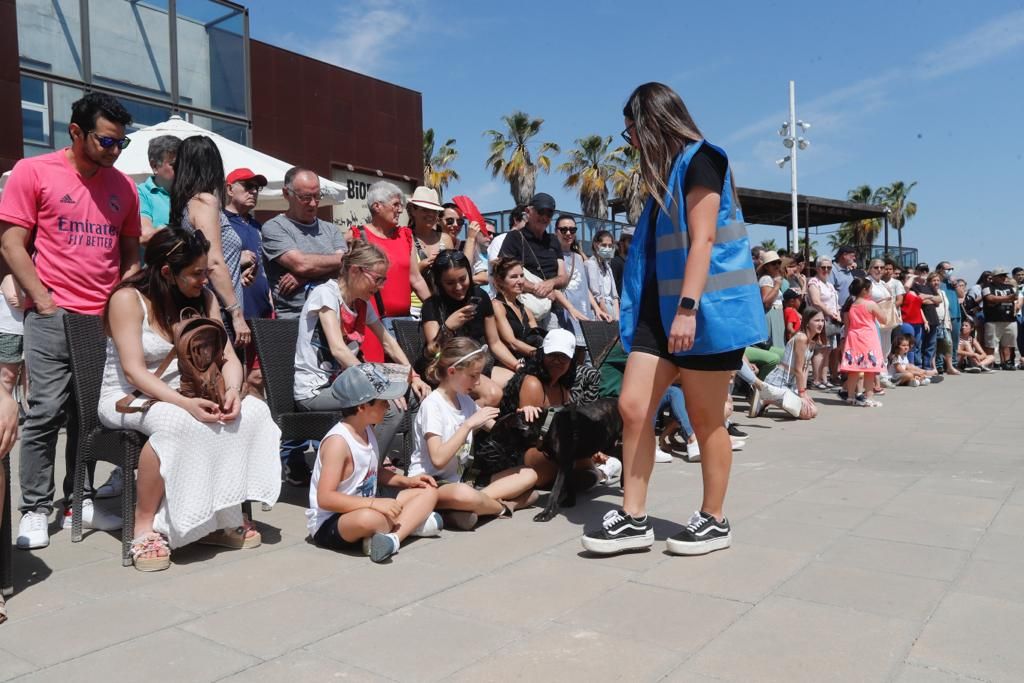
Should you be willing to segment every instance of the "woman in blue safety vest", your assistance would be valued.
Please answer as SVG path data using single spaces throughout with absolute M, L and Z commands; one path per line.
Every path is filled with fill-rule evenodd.
M 682 532 L 666 540 L 668 552 L 695 556 L 730 546 L 731 534 L 722 509 L 731 467 L 731 442 L 722 418 L 731 374 L 740 367 L 745 347 L 767 339 L 767 329 L 747 236 L 725 152 L 705 141 L 678 94 L 664 84 L 648 83 L 635 89 L 624 108 L 624 137 L 640 154 L 640 172 L 649 196 L 633 237 L 623 279 L 620 324 L 622 346 L 629 354 L 618 406 L 623 418 L 624 509 L 607 512 L 601 527 L 587 532 L 581 542 L 592 553 L 609 554 L 652 546 L 655 535 L 646 512 L 646 492 L 652 471 L 655 446 L 653 424 L 660 398 L 678 376 L 700 449 L 704 489 L 703 501 Z

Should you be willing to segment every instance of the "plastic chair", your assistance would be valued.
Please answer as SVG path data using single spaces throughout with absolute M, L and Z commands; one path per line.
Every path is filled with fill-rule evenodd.
M 580 321 L 580 325 L 593 366 L 599 368 L 619 338 L 619 322 L 589 321 Z
M 414 367 L 424 354 L 425 340 L 420 321 L 410 320 L 395 320 L 393 323 L 396 340 L 410 362 Z

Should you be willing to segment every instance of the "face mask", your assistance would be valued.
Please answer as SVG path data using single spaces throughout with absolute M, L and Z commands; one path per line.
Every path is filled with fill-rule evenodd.
M 598 247 L 597 252 L 598 256 L 603 259 L 612 259 L 614 256 L 614 247 L 610 246 L 606 247 Z

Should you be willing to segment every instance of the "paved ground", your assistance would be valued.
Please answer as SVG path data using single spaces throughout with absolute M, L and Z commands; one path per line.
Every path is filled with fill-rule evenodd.
M 530 514 L 408 545 L 389 566 L 315 549 L 305 541 L 302 494 L 292 489 L 272 512 L 259 514 L 265 545 L 252 551 L 179 550 L 170 571 L 146 575 L 120 566 L 118 539 L 97 531 L 73 546 L 67 532 L 56 533 L 49 549 L 16 553 L 17 593 L 9 602 L 11 621 L 0 628 L 0 680 L 309 680 L 333 677 L 358 680 L 501 680 L 549 677 L 555 680 L 902 681 L 1021 680 L 1024 670 L 1024 533 L 1023 376 L 1008 374 L 956 378 L 936 387 L 890 391 L 882 411 L 827 405 L 813 424 L 741 419 L 753 436 L 747 449 L 737 457 L 727 508 L 735 528 L 734 548 L 702 558 L 670 558 L 659 545 L 651 552 L 597 560 L 580 553 L 581 524 L 599 519 L 618 499 L 609 490 L 549 524 L 533 523 Z M 658 538 L 674 532 L 699 501 L 699 467 L 679 462 L 657 466 L 651 497 Z

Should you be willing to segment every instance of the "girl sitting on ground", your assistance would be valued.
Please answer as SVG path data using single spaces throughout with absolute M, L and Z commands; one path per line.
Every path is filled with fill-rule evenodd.
M 995 355 L 987 354 L 977 340 L 975 334 L 975 322 L 970 318 L 964 318 L 961 323 L 958 344 L 958 356 L 964 364 L 965 371 L 973 373 L 982 372 L 994 372 L 992 366 L 995 362 Z
M 881 407 L 881 403 L 872 399 L 875 375 L 885 370 L 885 360 L 881 350 L 881 342 L 876 323 L 883 325 L 887 322 L 886 317 L 881 308 L 872 300 L 870 282 L 864 277 L 855 277 L 850 286 L 850 295 L 853 300 L 847 315 L 847 334 L 839 371 L 847 373 L 847 402 L 858 407 Z M 862 378 L 865 392 L 862 396 L 857 394 L 858 384 Z
M 434 478 L 439 486 L 437 508 L 448 512 L 444 518 L 458 529 L 469 530 L 475 526 L 479 516 L 511 516 L 511 508 L 503 503 L 503 499 L 514 499 L 531 489 L 536 482 L 536 474 L 524 467 L 510 468 L 492 476 L 490 485 L 480 491 L 462 480 L 472 450 L 474 433 L 479 428 L 490 429 L 499 413 L 495 407 L 478 407 L 469 394 L 478 384 L 487 360 L 487 350 L 469 338 L 457 337 L 447 341 L 427 370 L 428 376 L 439 387 L 420 404 L 414 427 L 414 449 L 410 458 L 409 472 L 411 476 L 426 474 Z
M 910 362 L 909 355 L 913 347 L 914 339 L 911 335 L 903 335 L 898 338 L 889 359 L 889 373 L 894 384 L 916 387 L 931 384 L 927 372 Z
M 325 435 L 320 443 L 309 489 L 309 507 L 306 511 L 307 527 L 315 545 L 337 551 L 361 547 L 373 562 L 379 563 L 397 553 L 401 542 L 410 536 L 438 536 L 442 527 L 440 516 L 433 512 L 437 499 L 437 483 L 428 475 L 404 476 L 386 469 L 377 470 L 380 457 L 373 427 L 384 418 L 389 402 L 405 395 L 408 388 L 408 368 L 396 365 L 364 363 L 348 367 L 329 388 L 343 419 Z M 378 484 L 400 489 L 395 497 L 383 496 L 378 493 Z
M 818 414 L 817 406 L 807 394 L 808 371 L 817 345 L 826 343 L 824 335 L 825 319 L 823 311 L 809 305 L 802 314 L 799 329 L 788 342 L 782 362 L 773 370 L 763 382 L 756 383 L 754 397 L 751 403 L 750 415 L 754 416 L 762 414 L 768 406 L 782 407 L 787 392 L 792 392 L 799 396 L 801 403 L 799 413 L 793 416 L 802 419 L 813 419 Z

